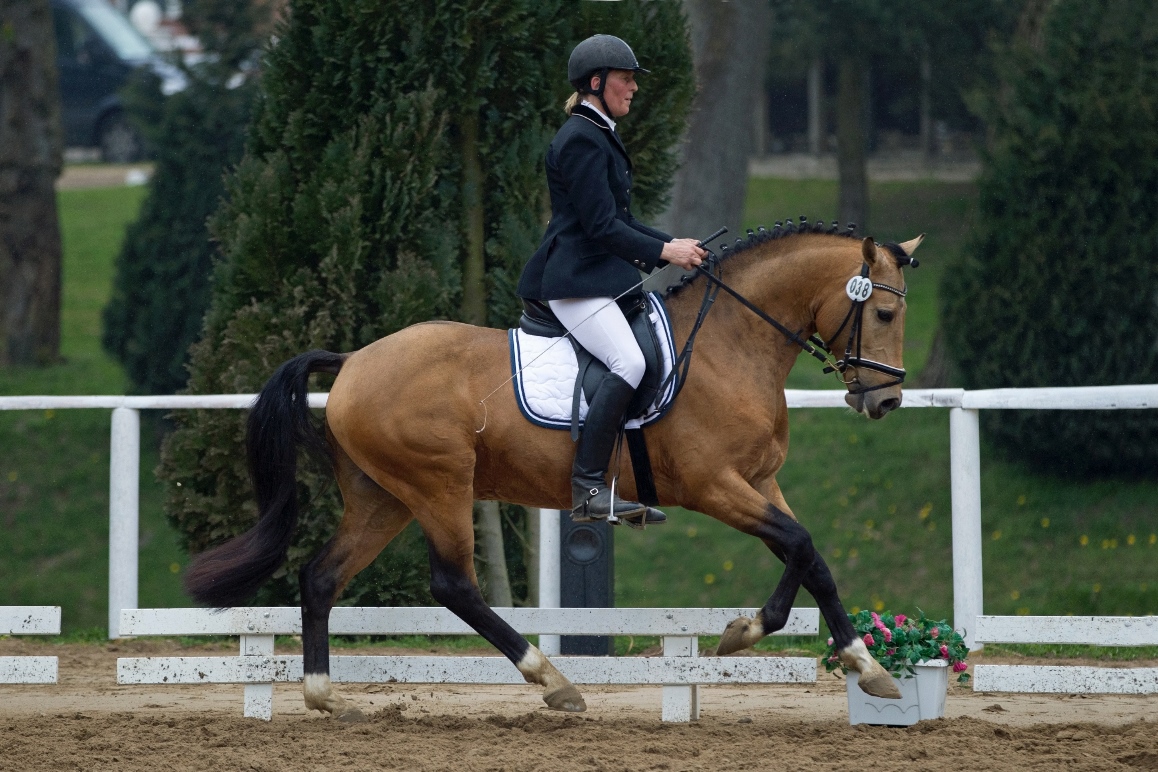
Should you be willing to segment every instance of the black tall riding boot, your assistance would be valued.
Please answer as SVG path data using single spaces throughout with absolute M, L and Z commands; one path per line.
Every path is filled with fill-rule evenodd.
M 634 393 L 634 388 L 616 374 L 609 372 L 604 376 L 593 396 L 577 446 L 572 478 L 573 499 L 572 518 L 579 522 L 606 519 L 611 513 L 632 525 L 657 524 L 667 519 L 662 513 L 635 502 L 626 502 L 613 495 L 606 481 L 610 458 L 619 435 L 625 413 Z

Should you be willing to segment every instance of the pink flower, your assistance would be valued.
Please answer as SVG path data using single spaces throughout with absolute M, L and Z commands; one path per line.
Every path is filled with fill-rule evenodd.
M 867 646 L 871 646 L 875 645 L 875 641 L 871 633 L 866 633 L 863 639 L 863 641 Z
M 958 673 L 966 670 L 968 667 L 967 662 L 959 661 L 953 664 L 953 672 Z
M 892 642 L 892 634 L 890 630 L 886 628 L 882 628 L 885 642 Z
M 933 627 L 930 632 L 930 636 L 933 638 L 937 638 L 939 635 L 939 628 L 937 627 Z
M 827 645 L 832 646 L 835 640 L 831 637 L 829 637 L 827 641 Z
M 941 645 L 940 650 L 941 656 L 946 659 L 949 659 L 949 653 L 947 645 Z
M 839 659 L 837 656 L 833 655 L 828 658 L 827 662 L 837 664 L 839 664 Z
M 896 653 L 896 649 L 894 648 L 890 648 L 887 650 L 887 654 L 891 656 L 895 654 Z
M 907 618 L 904 614 L 899 614 L 894 617 L 896 626 L 899 626 L 903 624 Z

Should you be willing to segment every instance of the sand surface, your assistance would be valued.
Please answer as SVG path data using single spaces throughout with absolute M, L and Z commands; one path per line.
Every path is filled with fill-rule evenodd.
M 51 645 L 23 639 L 2 639 L 0 655 L 58 655 L 60 683 L 42 686 L 0 686 L 0 770 L 371 770 L 550 770 L 882 769 L 916 762 L 918 769 L 1030 770 L 1158 770 L 1158 696 L 1071 696 L 984 694 L 950 684 L 945 718 L 907 728 L 849 727 L 843 680 L 822 672 L 816 685 L 701 688 L 702 719 L 688 724 L 661 723 L 661 688 L 582 687 L 589 708 L 585 714 L 562 714 L 544 709 L 536 688 L 391 685 L 342 685 L 342 692 L 365 711 L 370 721 L 349 726 L 303 708 L 299 685 L 276 685 L 272 723 L 242 718 L 242 686 L 118 686 L 115 677 L 116 657 L 162 655 L 209 656 L 236 653 L 235 644 L 184 646 L 174 641 L 139 640 L 102 644 Z M 334 653 L 429 653 L 379 648 L 362 652 L 344 649 Z

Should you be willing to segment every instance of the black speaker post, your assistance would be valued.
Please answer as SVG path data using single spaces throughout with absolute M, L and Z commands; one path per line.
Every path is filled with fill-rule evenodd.
M 576 523 L 571 520 L 570 510 L 562 510 L 561 515 L 560 540 L 560 606 L 567 608 L 614 608 L 614 546 L 613 527 L 604 522 Z M 614 636 L 561 636 L 561 653 L 567 655 L 607 656 L 614 654 Z

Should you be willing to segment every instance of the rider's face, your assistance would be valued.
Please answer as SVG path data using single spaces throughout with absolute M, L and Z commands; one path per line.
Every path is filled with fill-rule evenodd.
M 618 119 L 626 115 L 630 109 L 630 104 L 634 94 L 638 89 L 634 72 L 627 70 L 610 70 L 607 76 L 607 82 L 604 90 L 603 97 L 611 114 L 611 118 Z M 598 75 L 592 78 L 592 88 L 598 88 L 599 82 Z

